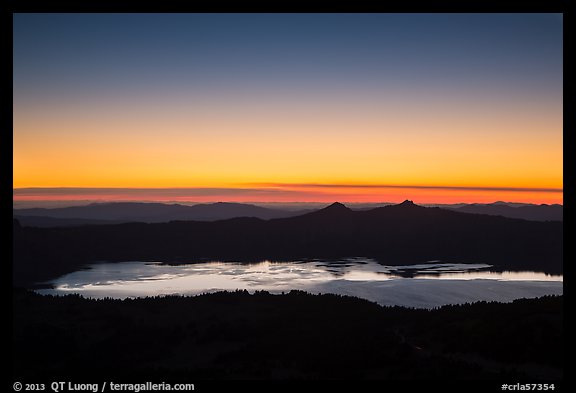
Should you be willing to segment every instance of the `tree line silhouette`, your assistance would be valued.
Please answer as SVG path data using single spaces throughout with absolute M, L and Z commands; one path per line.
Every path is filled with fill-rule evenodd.
M 337 295 L 314 295 L 295 290 L 279 296 L 264 292 L 221 292 L 191 297 L 174 296 L 117 300 L 109 299 L 93 300 L 74 295 L 62 297 L 42 296 L 26 290 L 16 289 L 13 298 L 14 379 L 88 377 L 93 378 L 160 378 L 164 380 L 245 379 L 465 379 L 552 380 L 562 378 L 563 356 L 563 296 L 547 296 L 537 299 L 523 299 L 508 303 L 483 302 L 443 307 L 433 310 L 383 307 L 362 299 Z

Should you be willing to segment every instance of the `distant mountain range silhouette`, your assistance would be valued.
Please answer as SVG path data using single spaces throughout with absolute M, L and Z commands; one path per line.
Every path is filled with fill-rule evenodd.
M 446 207 L 459 212 L 479 214 L 498 215 L 506 217 L 538 221 L 563 221 L 563 206 L 558 204 L 548 205 L 547 204 L 535 205 L 530 204 L 519 206 L 512 206 L 503 202 L 497 202 L 490 204 L 470 204 L 460 207 L 454 208 Z
M 178 220 L 187 221 L 212 221 L 242 217 L 252 217 L 266 220 L 301 215 L 312 210 L 304 210 L 296 211 L 268 208 L 249 204 L 220 202 L 209 204 L 199 204 L 191 206 L 178 204 L 119 202 L 111 203 L 94 203 L 89 205 L 59 208 L 34 208 L 13 210 L 13 216 L 18 219 L 22 226 L 53 227 L 104 224 L 114 224 L 132 222 L 158 223 Z M 502 202 L 496 202 L 492 204 L 446 205 L 440 207 L 465 213 L 484 214 L 539 221 L 563 221 L 563 205 L 545 205 L 513 204 Z M 339 204 L 343 209 L 348 207 Z
M 38 282 L 76 269 L 84 263 L 99 261 L 126 261 L 131 260 L 177 262 L 190 262 L 207 259 L 243 261 L 274 260 L 288 260 L 296 258 L 329 258 L 361 256 L 374 258 L 383 263 L 393 265 L 439 260 L 451 262 L 492 264 L 503 270 L 533 270 L 554 273 L 562 273 L 563 222 L 537 222 L 486 215 L 461 213 L 439 208 L 427 208 L 406 202 L 364 211 L 355 211 L 337 202 L 323 209 L 298 216 L 265 220 L 254 218 L 236 218 L 211 222 L 179 221 L 152 224 L 140 223 L 53 228 L 24 227 L 14 219 L 14 278 L 16 282 Z
M 94 224 L 109 221 L 113 223 L 124 222 L 167 222 L 177 220 L 212 221 L 240 217 L 254 217 L 262 219 L 268 219 L 293 216 L 302 213 L 268 208 L 247 204 L 223 202 L 208 204 L 199 204 L 191 206 L 178 204 L 123 202 L 113 202 L 111 203 L 95 203 L 84 206 L 76 206 L 60 208 L 35 208 L 14 210 L 13 215 L 20 219 L 24 225 L 28 224 L 40 226 L 49 226 L 50 221 L 45 218 L 60 219 L 52 221 L 53 226 L 64 226 L 80 224 Z M 45 220 L 39 220 L 42 216 Z

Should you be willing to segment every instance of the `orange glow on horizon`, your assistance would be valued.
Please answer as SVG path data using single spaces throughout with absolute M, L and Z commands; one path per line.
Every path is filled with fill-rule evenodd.
M 377 108 L 326 102 L 316 111 L 293 104 L 293 113 L 272 104 L 263 109 L 248 106 L 201 108 L 204 112 L 174 102 L 153 108 L 126 108 L 121 112 L 99 114 L 88 109 L 75 107 L 17 108 L 14 113 L 13 187 L 113 187 L 124 188 L 147 187 L 234 187 L 240 184 L 274 182 L 286 183 L 407 184 L 494 187 L 561 188 L 563 180 L 562 127 L 561 109 L 549 108 L 534 114 L 522 107 L 509 113 L 486 116 L 467 107 L 435 108 L 432 104 L 415 116 L 387 100 Z
M 272 102 L 263 107 L 243 102 L 191 108 L 183 97 L 181 102 L 170 102 L 151 108 L 134 101 L 120 110 L 105 108 L 101 114 L 92 108 L 57 103 L 43 107 L 19 107 L 14 110 L 13 187 L 153 188 L 188 187 L 231 188 L 273 183 L 286 184 L 273 194 L 261 193 L 186 197 L 195 201 L 301 201 L 398 202 L 408 198 L 423 203 L 490 202 L 501 200 L 541 203 L 561 203 L 563 180 L 562 107 L 545 107 L 538 111 L 520 103 L 506 111 L 499 109 L 497 101 L 483 111 L 454 102 L 452 106 L 421 105 L 417 116 L 391 99 L 383 99 L 379 104 L 328 102 L 319 103 Z M 432 187 L 427 189 L 293 187 L 289 184 L 314 184 L 318 183 L 359 185 L 380 184 L 418 185 Z M 533 189 L 557 189 L 557 192 L 482 190 L 489 187 Z M 437 186 L 472 187 L 468 190 L 433 189 Z M 114 195 L 109 197 L 126 201 L 130 196 Z

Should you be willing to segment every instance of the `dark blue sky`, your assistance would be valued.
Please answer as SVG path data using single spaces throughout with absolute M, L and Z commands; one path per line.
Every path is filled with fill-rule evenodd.
M 562 83 L 562 16 L 558 14 L 260 14 L 228 14 L 15 14 L 14 19 L 14 82 L 17 94 L 49 94 L 55 89 L 62 92 L 86 89 L 197 89 L 272 88 L 307 89 L 339 86 L 361 90 L 388 87 L 434 87 L 447 84 L 454 87 L 507 88 L 521 92 L 558 93 Z

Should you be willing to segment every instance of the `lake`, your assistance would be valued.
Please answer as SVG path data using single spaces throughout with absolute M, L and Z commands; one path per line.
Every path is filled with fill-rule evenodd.
M 429 262 L 415 265 L 393 266 L 382 265 L 370 258 L 349 258 L 337 260 L 301 260 L 286 262 L 276 262 L 264 261 L 256 263 L 224 262 L 208 262 L 172 265 L 156 262 L 137 262 L 99 263 L 88 265 L 84 269 L 63 276 L 50 282 L 51 288 L 37 289 L 38 293 L 59 295 L 76 294 L 94 298 L 121 298 L 163 295 L 191 295 L 222 290 L 245 289 L 249 291 L 264 290 L 274 293 L 287 292 L 294 289 L 315 293 L 333 293 L 360 297 L 385 305 L 396 305 L 421 308 L 431 308 L 449 304 L 455 304 L 485 300 L 507 302 L 520 298 L 532 298 L 546 295 L 563 293 L 563 276 L 532 272 L 499 272 L 491 270 L 491 265 L 483 264 Z

